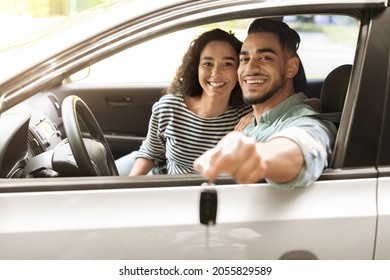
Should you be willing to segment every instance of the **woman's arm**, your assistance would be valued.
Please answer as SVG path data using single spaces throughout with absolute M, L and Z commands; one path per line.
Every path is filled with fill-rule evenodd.
M 152 160 L 145 158 L 140 157 L 138 158 L 137 158 L 135 163 L 132 169 L 129 174 L 129 176 L 146 175 L 154 166 L 154 164 Z

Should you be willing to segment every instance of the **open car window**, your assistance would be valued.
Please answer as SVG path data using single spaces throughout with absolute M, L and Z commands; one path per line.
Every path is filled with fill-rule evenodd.
M 115 84 L 136 83 L 170 82 L 176 69 L 180 64 L 182 56 L 192 40 L 204 31 L 217 27 L 228 31 L 232 30 L 240 40 L 245 40 L 247 28 L 252 19 L 236 20 L 209 24 L 172 33 L 140 44 L 91 66 L 89 75 L 83 79 L 75 79 L 75 83 L 88 84 L 113 83 Z M 307 79 L 316 79 L 323 80 L 331 70 L 342 64 L 352 64 L 354 58 L 359 28 L 359 22 L 351 16 L 337 15 L 303 15 L 299 16 L 285 16 L 284 20 L 301 35 L 301 43 L 298 51 L 306 72 Z

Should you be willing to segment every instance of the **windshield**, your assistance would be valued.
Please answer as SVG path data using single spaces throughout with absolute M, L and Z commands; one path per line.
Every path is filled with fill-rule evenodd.
M 48 61 L 52 57 L 58 56 L 73 47 L 81 44 L 98 36 L 103 32 L 114 29 L 116 27 L 144 15 L 179 2 L 190 2 L 192 1 L 169 0 L 117 0 L 110 1 L 87 10 L 71 15 L 44 19 L 27 16 L 27 19 L 22 20 L 26 15 L 1 17 L 3 22 L 3 26 L 8 26 L 8 28 L 1 28 L 0 53 L 0 86 L 4 84 L 25 71 L 33 68 L 40 63 L 44 61 Z M 6 24 L 4 21 L 8 19 L 15 24 Z M 18 33 L 18 29 L 24 31 Z
M 80 23 L 84 23 L 90 20 L 97 27 L 113 24 L 119 21 L 125 17 L 129 18 L 133 16 L 144 14 L 151 10 L 155 10 L 169 5 L 175 3 L 187 1 L 173 0 L 115 0 L 111 1 L 106 1 L 101 4 L 97 5 L 85 10 L 79 11 L 70 8 L 60 14 L 52 14 L 40 12 L 35 12 L 24 7 L 30 5 L 11 5 L 11 0 L 7 5 L 4 1 L 0 6 L 0 25 L 7 28 L 0 28 L 0 59 L 8 56 L 12 53 L 17 51 L 46 38 L 77 26 L 81 27 Z M 108 17 L 103 15 L 115 10 L 120 10 L 124 11 L 121 18 L 117 13 L 116 17 L 109 20 L 102 20 Z M 80 28 L 78 33 L 83 34 L 83 30 Z M 25 1 L 29 3 L 35 1 Z M 41 3 L 40 6 L 45 6 Z M 73 33 L 72 35 L 78 35 Z

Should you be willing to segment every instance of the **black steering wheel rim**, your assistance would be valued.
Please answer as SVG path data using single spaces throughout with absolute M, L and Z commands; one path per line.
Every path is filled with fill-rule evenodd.
M 103 145 L 105 150 L 108 168 L 110 175 L 118 176 L 118 173 L 114 159 L 109 146 L 99 125 L 89 108 L 82 99 L 74 95 L 72 95 L 65 98 L 62 104 L 62 112 L 64 128 L 68 139 L 69 144 L 81 175 L 84 176 L 97 176 L 101 175 L 99 171 L 93 164 L 89 155 L 83 139 L 80 127 L 80 121 L 83 122 L 89 131 L 92 137 Z

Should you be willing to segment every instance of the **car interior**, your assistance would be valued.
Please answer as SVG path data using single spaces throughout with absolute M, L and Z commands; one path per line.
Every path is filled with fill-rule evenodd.
M 83 88 L 71 83 L 63 83 L 28 99 L 5 113 L 1 119 L 1 127 L 7 127 L 2 134 L 0 141 L 0 177 L 7 178 L 61 177 L 76 176 L 117 175 L 115 168 L 110 167 L 115 159 L 138 148 L 140 144 L 146 135 L 151 106 L 161 95 L 161 91 L 165 85 L 136 85 L 131 88 L 133 93 L 129 97 L 126 86 L 122 85 L 109 86 L 105 85 L 87 87 Z M 298 74 L 294 79 L 294 86 L 297 91 L 304 92 L 308 98 L 306 102 L 318 110 L 318 117 L 333 121 L 337 126 L 340 120 L 348 88 L 352 65 L 348 64 L 340 65 L 330 72 L 324 80 L 314 80 L 310 82 L 306 76 L 305 66 L 301 62 Z M 72 154 L 69 143 L 73 141 L 85 142 L 74 156 L 68 156 Z M 121 131 L 119 120 L 132 120 L 127 124 L 132 125 L 132 131 Z M 77 123 L 81 125 L 83 134 L 77 135 L 75 127 Z M 68 96 L 73 96 L 70 105 L 64 105 Z M 111 160 L 102 160 L 106 152 Z M 73 123 L 66 125 L 69 114 Z M 98 168 L 96 162 L 106 162 Z M 91 137 L 99 141 L 85 140 Z M 80 165 L 90 169 L 86 172 Z M 115 118 L 110 117 L 112 112 L 116 114 Z M 28 139 L 27 144 L 23 139 Z M 114 92 L 109 94 L 105 92 Z

